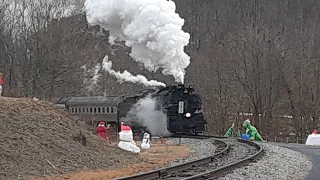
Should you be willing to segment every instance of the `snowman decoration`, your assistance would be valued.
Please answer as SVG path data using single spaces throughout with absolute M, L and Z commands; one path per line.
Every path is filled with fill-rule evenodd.
M 142 149 L 146 150 L 150 149 L 150 145 L 151 147 L 150 142 L 150 135 L 148 133 L 144 133 L 142 141 L 141 146 Z
M 124 150 L 134 153 L 140 153 L 140 148 L 136 146 L 136 144 L 133 139 L 133 134 L 130 126 L 127 126 L 123 125 L 123 121 L 121 124 L 121 132 L 119 132 L 120 143 L 119 141 L 118 146 L 118 147 Z

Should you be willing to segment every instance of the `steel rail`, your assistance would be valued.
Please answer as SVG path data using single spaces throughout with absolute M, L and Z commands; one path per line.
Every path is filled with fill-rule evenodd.
M 219 152 L 216 153 L 212 156 L 192 161 L 182 164 L 176 165 L 171 167 L 163 168 L 143 173 L 132 176 L 114 179 L 115 180 L 146 180 L 165 179 L 169 175 L 177 173 L 190 168 L 211 163 L 215 161 L 216 158 L 221 157 L 229 152 L 230 147 L 225 141 L 217 139 L 218 138 L 228 139 L 226 137 L 214 136 L 206 135 L 192 136 L 176 136 L 174 137 L 188 138 L 203 139 L 207 139 L 211 138 L 220 143 L 225 144 L 225 148 Z M 249 156 L 239 161 L 232 163 L 226 165 L 210 171 L 192 176 L 182 179 L 187 180 L 198 180 L 215 178 L 220 176 L 231 171 L 236 168 L 241 167 L 250 163 L 260 158 L 263 154 L 263 148 L 258 144 L 254 142 L 240 139 L 237 139 L 238 142 L 245 143 L 255 147 L 258 151 L 252 155 Z
M 197 135 L 183 135 L 185 134 L 180 135 L 176 134 L 176 135 L 165 136 L 166 139 L 166 137 L 171 138 L 179 138 L 179 137 L 183 138 L 187 138 L 202 139 L 214 138 L 223 139 L 228 139 L 229 137 L 222 136 L 212 135 L 201 134 Z
M 211 139 L 211 138 L 220 143 L 224 144 L 225 148 L 211 156 L 204 158 L 196 160 L 181 164 L 169 167 L 146 172 L 132 176 L 125 177 L 114 179 L 115 180 L 146 180 L 161 179 L 171 174 L 177 173 L 177 172 L 188 169 L 193 167 L 210 163 L 216 158 L 220 156 L 222 156 L 228 153 L 230 148 L 229 144 L 223 141 L 215 138 L 219 136 L 188 136 L 190 138 L 207 139 Z M 184 138 L 187 136 L 182 136 Z
M 211 179 L 216 178 L 224 174 L 228 173 L 237 168 L 242 167 L 249 164 L 250 163 L 255 161 L 260 158 L 263 154 L 263 148 L 259 145 L 258 144 L 251 141 L 241 140 L 243 139 L 237 139 L 237 141 L 244 143 L 246 143 L 257 148 L 258 150 L 257 152 L 250 156 L 239 161 L 232 163 L 226 165 L 216 169 L 203 173 L 192 176 L 185 178 L 182 179 L 185 180 L 196 180 Z

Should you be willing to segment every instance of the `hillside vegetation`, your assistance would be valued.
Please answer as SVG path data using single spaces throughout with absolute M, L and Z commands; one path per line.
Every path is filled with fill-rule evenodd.
M 287 134 L 291 131 L 302 137 L 319 125 L 320 95 L 320 44 L 320 24 L 319 15 L 320 2 L 316 0 L 303 1 L 281 0 L 250 0 L 246 1 L 236 0 L 225 1 L 221 0 L 175 0 L 178 12 L 185 20 L 184 30 L 191 34 L 190 44 L 185 50 L 191 57 L 191 64 L 187 69 L 186 84 L 193 84 L 204 99 L 205 110 L 211 132 L 223 134 L 235 119 L 241 121 L 246 117 L 237 115 L 241 112 L 252 113 L 255 119 L 253 122 L 263 135 L 278 136 L 280 132 Z M 35 15 L 32 21 L 37 32 L 32 33 L 22 24 L 17 23 L 12 26 L 6 26 L 6 21 L 0 21 L 0 70 L 4 72 L 5 78 L 4 94 L 8 96 L 23 97 L 38 96 L 42 99 L 52 99 L 70 95 L 109 94 L 129 93 L 137 91 L 144 87 L 130 83 L 121 84 L 114 78 L 102 72 L 97 87 L 89 87 L 87 79 L 93 76 L 93 71 L 83 71 L 84 64 L 89 70 L 107 54 L 113 63 L 116 70 L 127 70 L 133 73 L 140 73 L 151 79 L 155 79 L 170 84 L 174 83 L 172 77 L 164 76 L 159 73 L 153 74 L 140 67 L 129 58 L 128 54 L 130 50 L 120 43 L 112 46 L 107 43 L 108 32 L 103 31 L 98 27 L 88 27 L 85 15 L 77 15 L 52 21 Z M 48 26 L 37 26 L 35 22 L 40 19 L 49 22 Z M 20 28 L 21 34 L 14 34 L 10 36 L 10 32 Z M 5 12 L 5 7 L 1 7 L 0 14 Z M 286 115 L 292 118 L 282 118 Z
M 139 162 L 141 161 L 138 156 L 109 145 L 101 140 L 91 132 L 87 131 L 87 127 L 81 124 L 69 116 L 67 112 L 56 107 L 51 103 L 21 98 L 7 98 L 1 97 L 0 102 L 0 179 L 13 180 L 22 179 L 26 179 L 31 176 L 36 177 L 57 175 L 65 173 L 82 171 L 94 169 L 112 169 Z

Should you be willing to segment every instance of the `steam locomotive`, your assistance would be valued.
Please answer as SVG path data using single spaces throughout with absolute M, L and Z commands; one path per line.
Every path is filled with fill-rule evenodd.
M 56 104 L 65 108 L 73 115 L 74 115 L 90 124 L 95 125 L 100 121 L 105 121 L 106 123 L 119 128 L 120 120 L 126 117 L 131 108 L 142 98 L 150 97 L 156 100 L 156 109 L 166 114 L 166 121 L 167 129 L 170 133 L 177 134 L 193 134 L 204 133 L 206 121 L 203 114 L 201 97 L 195 93 L 195 89 L 191 84 L 188 88 L 184 84 L 179 84 L 165 87 L 146 89 L 134 95 L 110 96 L 77 97 L 71 97 L 60 99 Z M 143 126 L 137 122 L 131 121 L 131 125 L 134 132 L 141 133 L 148 130 L 148 128 Z

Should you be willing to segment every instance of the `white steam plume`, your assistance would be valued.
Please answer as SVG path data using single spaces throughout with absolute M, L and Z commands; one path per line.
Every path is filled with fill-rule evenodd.
M 110 74 L 116 77 L 120 82 L 124 81 L 128 81 L 130 82 L 143 84 L 146 86 L 166 86 L 164 83 L 153 80 L 151 80 L 149 81 L 145 76 L 141 75 L 134 76 L 129 72 L 125 70 L 123 73 L 119 72 L 117 72 L 114 70 L 112 70 L 112 62 L 110 61 L 108 61 L 108 56 L 105 56 L 103 60 L 102 66 L 104 70 L 105 70 Z
M 109 42 L 113 44 L 115 40 L 125 41 L 126 46 L 132 47 L 130 55 L 136 62 L 141 63 L 150 71 L 156 71 L 161 67 L 163 75 L 173 75 L 176 81 L 180 83 L 184 82 L 185 69 L 190 63 L 190 57 L 184 52 L 184 48 L 189 42 L 190 35 L 182 30 L 184 22 L 175 11 L 176 10 L 175 3 L 170 0 L 103 0 L 86 0 L 85 5 L 87 16 L 87 20 L 90 25 L 99 25 L 103 28 L 110 31 Z
M 161 136 L 170 135 L 170 133 L 167 129 L 167 125 L 166 122 L 167 118 L 165 113 L 164 113 L 160 110 L 156 110 L 156 100 L 150 97 L 145 97 L 147 98 L 140 99 L 137 103 L 132 106 L 125 119 L 121 119 L 120 121 L 134 122 L 138 122 L 140 124 L 144 126 L 149 130 L 152 135 L 156 135 Z

